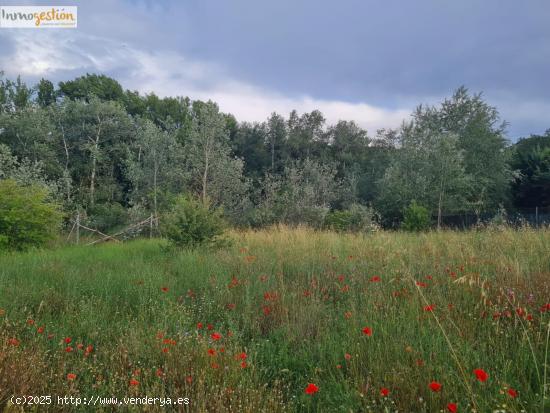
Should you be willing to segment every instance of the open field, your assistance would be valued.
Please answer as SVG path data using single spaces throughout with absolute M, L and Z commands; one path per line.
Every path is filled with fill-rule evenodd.
M 175 252 L 162 248 L 162 241 L 144 240 L 91 247 L 65 247 L 54 250 L 0 255 L 0 410 L 17 411 L 6 403 L 10 395 L 135 396 L 190 397 L 191 405 L 172 409 L 184 411 L 423 412 L 453 411 L 456 402 L 458 412 L 471 411 L 550 412 L 550 369 L 548 364 L 550 317 L 550 231 L 438 232 L 419 235 L 383 232 L 367 237 L 281 228 L 258 232 L 233 233 L 234 245 L 222 251 Z M 165 411 L 159 406 L 133 406 L 119 411 Z M 49 405 L 34 411 L 72 411 L 78 408 Z M 546 408 L 543 404 L 543 384 L 547 383 Z M 95 411 L 111 411 L 111 406 L 96 407 Z

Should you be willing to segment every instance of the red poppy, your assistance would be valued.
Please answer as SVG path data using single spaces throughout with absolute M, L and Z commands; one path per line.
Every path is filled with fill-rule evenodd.
M 139 381 L 135 380 L 137 379 L 132 379 L 129 381 L 129 385 L 131 386 L 135 386 L 134 387 L 139 385 Z
M 207 330 L 213 330 L 214 326 L 211 324 L 207 324 Z
M 507 392 L 512 398 L 516 398 L 518 396 L 518 392 L 512 388 L 509 388 Z
M 80 344 L 77 344 L 77 349 L 81 350 L 82 348 L 83 350 L 84 345 L 82 343 L 78 343 Z
M 371 276 L 370 282 L 380 282 L 381 280 L 382 279 L 378 276 L 373 276 L 372 278 Z
M 187 376 L 186 378 L 186 382 L 189 384 L 191 384 L 193 380 L 193 377 L 191 376 Z
M 389 389 L 382 387 L 384 388 L 381 388 L 380 392 L 381 396 L 386 397 L 388 396 L 390 392 L 389 393 Z
M 351 354 L 347 353 L 345 353 L 345 356 L 344 356 L 346 360 L 350 360 L 352 358 Z
M 429 305 L 424 307 L 424 311 L 431 312 L 435 309 L 435 305 L 431 304 L 433 305 Z
M 242 361 L 240 364 L 241 368 L 243 368 L 243 369 L 247 367 L 247 363 L 246 361 Z
M 67 336 L 64 340 L 65 343 L 68 344 L 72 342 L 72 338 L 68 337 Z
M 168 292 L 169 290 L 169 288 L 167 287 L 161 287 L 161 290 L 164 292 Z
M 427 284 L 423 282 L 417 281 L 416 280 L 416 285 L 420 287 L 427 287 Z
M 372 336 L 372 332 L 371 328 L 368 327 L 364 327 L 362 330 L 363 334 L 364 334 L 368 336 Z
M 208 353 L 210 356 L 214 356 L 216 353 L 217 352 L 213 349 L 212 348 L 208 349 Z
M 168 353 L 169 352 L 169 348 L 166 348 L 166 347 L 162 349 L 163 354 L 164 353 Z
M 35 321 L 32 319 L 28 319 L 27 322 L 28 325 L 34 325 Z
M 69 373 L 67 375 L 67 380 L 71 381 L 75 380 L 77 376 L 75 375 L 77 374 Z
M 525 311 L 520 307 L 519 306 L 516 310 L 516 314 L 520 317 L 523 317 L 525 315 Z
M 225 352 L 225 348 L 223 347 L 222 346 L 219 350 L 220 353 L 224 353 Z
M 309 383 L 305 389 L 305 393 L 309 395 L 315 394 L 315 393 L 319 391 L 319 387 L 312 383 Z
M 487 373 L 482 369 L 476 369 L 475 368 L 474 373 L 477 379 L 481 382 L 485 382 L 489 377 L 488 373 Z
M 441 389 L 442 385 L 439 383 L 435 381 L 432 381 L 429 385 L 429 387 L 432 391 L 437 392 L 439 392 Z
M 447 408 L 447 410 L 451 413 L 456 413 L 458 411 L 458 407 L 456 403 L 448 403 Z
M 235 309 L 236 305 L 237 304 L 231 303 L 230 303 L 226 305 L 226 307 L 228 310 L 232 310 Z
M 217 363 L 212 363 L 211 366 L 213 369 L 217 369 L 219 368 L 219 364 Z
M 162 377 L 164 374 L 163 370 L 160 368 L 159 367 L 156 371 L 156 376 L 158 377 Z
M 341 369 L 342 367 L 343 366 L 339 364 L 337 365 L 336 366 L 337 369 Z
M 241 360 L 243 360 L 247 359 L 247 354 L 244 352 L 242 352 L 240 353 L 235 357 Z
M 263 306 L 262 308 L 263 314 L 267 316 L 268 315 L 271 313 L 271 308 L 268 306 Z
M 338 276 L 338 280 L 340 283 L 344 282 L 345 277 L 343 276 L 345 275 L 340 275 Z
M 10 338 L 9 340 L 8 338 L 8 343 L 13 346 L 17 346 L 21 343 L 20 342 L 18 339 L 14 338 Z
M 92 346 L 94 345 L 88 345 L 85 350 L 86 353 L 90 353 L 93 352 L 94 347 Z
M 220 333 L 216 332 L 212 334 L 211 333 L 211 338 L 215 341 L 221 340 L 222 336 Z
M 42 334 L 44 332 L 44 328 L 45 327 L 41 326 L 37 328 L 37 332 L 38 334 Z
M 69 353 L 73 351 L 73 348 L 69 346 L 65 348 L 65 352 Z
M 203 327 L 203 323 L 199 322 L 198 324 L 197 322 L 197 329 L 202 329 Z

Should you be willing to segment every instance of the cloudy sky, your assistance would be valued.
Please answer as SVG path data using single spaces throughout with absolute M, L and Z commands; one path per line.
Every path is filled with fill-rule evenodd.
M 30 83 L 44 77 L 56 82 L 89 73 L 101 73 L 117 78 L 125 88 L 164 95 L 184 95 L 192 98 L 216 100 L 223 111 L 234 113 L 239 120 L 262 121 L 273 111 L 285 114 L 294 108 L 300 112 L 320 109 L 330 123 L 342 119 L 353 119 L 373 133 L 379 128 L 397 126 L 418 103 L 436 104 L 461 85 L 483 94 L 509 124 L 508 134 L 511 139 L 550 129 L 550 1 L 546 0 L 315 0 L 188 0 L 144 1 L 140 0 L 53 1 L 3 1 L 1 5 L 78 5 L 78 29 L 0 29 L 0 68 L 9 78 L 19 74 Z

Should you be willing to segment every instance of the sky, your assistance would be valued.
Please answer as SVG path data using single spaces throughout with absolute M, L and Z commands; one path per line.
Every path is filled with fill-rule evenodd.
M 321 109 L 329 124 L 342 119 L 355 121 L 375 136 L 377 129 L 397 127 L 418 104 L 438 104 L 462 84 L 475 93 L 481 92 L 486 100 L 498 109 L 503 120 L 508 122 L 507 135 L 513 141 L 519 137 L 543 133 L 550 125 L 550 0 L 316 0 L 184 0 L 148 1 L 144 0 L 48 1 L 20 1 L 3 1 L 1 5 L 78 5 L 78 29 L 0 29 L 0 68 L 8 78 L 19 75 L 31 85 L 43 77 L 56 83 L 89 73 L 101 73 L 117 79 L 124 88 L 165 96 L 188 96 L 193 99 L 215 100 L 224 112 L 233 113 L 239 121 L 264 121 L 273 110 L 286 116 L 293 108 L 301 112 Z

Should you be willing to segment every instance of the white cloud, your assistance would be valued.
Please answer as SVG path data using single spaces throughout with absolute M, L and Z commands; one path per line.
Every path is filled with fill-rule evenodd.
M 193 99 L 212 100 L 218 103 L 222 111 L 233 113 L 240 121 L 263 121 L 274 111 L 286 115 L 294 109 L 301 113 L 319 109 L 330 124 L 342 119 L 353 120 L 373 133 L 377 129 L 397 126 L 410 114 L 410 108 L 391 110 L 378 107 L 363 102 L 357 103 L 336 100 L 318 99 L 308 96 L 286 96 L 227 76 L 222 68 L 212 63 L 193 60 L 172 51 L 148 51 L 115 41 L 82 33 L 75 33 L 68 37 L 63 34 L 45 32 L 40 34 L 19 32 L 10 36 L 16 52 L 3 64 L 7 74 L 13 76 L 19 74 L 32 77 L 59 77 L 63 72 L 83 74 L 87 72 L 100 72 L 117 78 L 124 87 L 145 93 L 154 92 L 160 96 L 184 95 Z

